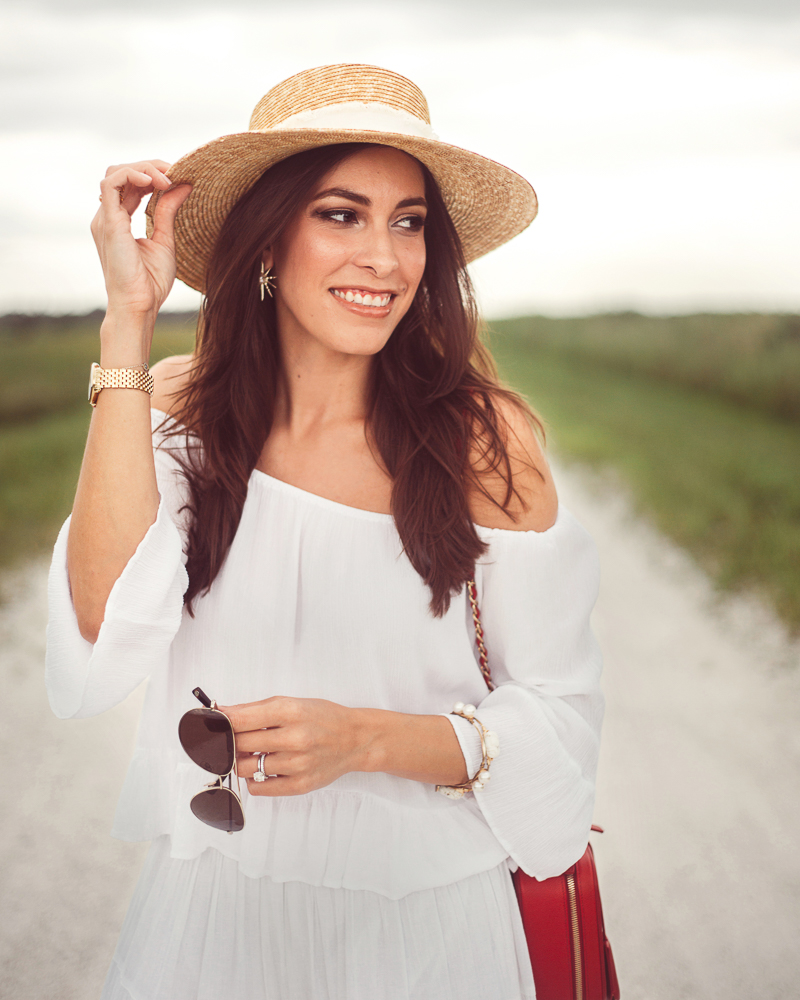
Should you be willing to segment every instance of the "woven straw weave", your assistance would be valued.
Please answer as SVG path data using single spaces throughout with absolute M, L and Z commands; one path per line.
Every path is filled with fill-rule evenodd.
M 394 72 L 376 67 L 350 64 L 320 67 L 302 72 L 275 86 L 255 107 L 249 131 L 220 137 L 183 157 L 170 168 L 169 175 L 175 184 L 190 182 L 194 188 L 176 216 L 175 233 L 178 277 L 191 287 L 204 292 L 206 268 L 225 217 L 239 198 L 275 163 L 301 151 L 334 143 L 367 142 L 386 145 L 405 151 L 426 165 L 436 180 L 461 241 L 468 262 L 488 253 L 522 231 L 534 219 L 538 207 L 535 192 L 529 183 L 517 173 L 485 157 L 433 139 L 373 130 L 308 128 L 275 129 L 279 123 L 300 112 L 317 111 L 329 105 L 351 102 L 380 103 L 416 117 L 426 125 L 430 124 L 427 103 L 422 93 L 412 82 Z M 154 194 L 147 207 L 147 232 L 152 235 L 152 218 L 160 194 Z
M 250 130 L 273 128 L 280 122 L 295 114 L 313 110 L 346 100 L 383 103 L 411 114 L 430 125 L 430 117 L 426 99 L 417 86 L 397 73 L 377 67 L 369 67 L 370 73 L 365 75 L 361 66 L 340 65 L 320 67 L 303 72 L 277 85 L 258 103 L 251 117 L 249 126 Z

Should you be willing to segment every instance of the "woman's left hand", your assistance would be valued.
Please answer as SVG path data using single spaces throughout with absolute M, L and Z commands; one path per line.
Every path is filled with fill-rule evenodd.
M 277 696 L 265 700 L 236 706 L 219 708 L 229 717 L 236 735 L 237 771 L 240 777 L 246 778 L 249 792 L 254 795 L 279 796 L 304 794 L 327 785 L 349 771 L 367 770 L 372 736 L 368 710 L 348 708 L 326 700 Z M 278 775 L 260 783 L 253 780 L 258 761 L 257 754 L 266 752 L 270 755 L 263 763 L 267 775 Z

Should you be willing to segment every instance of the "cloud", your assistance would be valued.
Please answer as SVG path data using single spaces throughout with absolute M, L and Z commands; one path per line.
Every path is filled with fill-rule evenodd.
M 560 15 L 574 13 L 591 15 L 616 13 L 653 14 L 704 14 L 766 18 L 797 17 L 797 0 L 605 0 L 601 4 L 595 0 L 492 0 L 491 17 L 512 20 L 532 13 Z M 7 9 L 22 8 L 28 11 L 39 10 L 44 12 L 74 15 L 119 13 L 130 9 L 129 5 L 115 0 L 6 0 Z M 152 13 L 169 16 L 188 13 L 194 15 L 210 11 L 218 11 L 222 5 L 218 0 L 138 0 L 135 11 L 140 14 Z M 481 0 L 429 0 L 422 6 L 394 0 L 382 6 L 397 10 L 426 11 L 437 8 L 462 21 L 465 17 L 485 14 L 487 4 Z M 225 10 L 276 14 L 286 10 L 286 4 L 267 0 L 226 0 Z M 322 0 L 291 0 L 294 11 L 309 11 L 330 10 L 330 5 Z
M 68 13 L 70 3 L 7 8 L 0 45 L 0 216 L 9 220 L 0 249 L 5 279 L 0 309 L 36 308 L 43 260 L 48 260 L 48 296 L 70 308 L 98 305 L 103 290 L 87 225 L 97 207 L 98 182 L 108 164 L 155 156 L 171 160 L 215 136 L 244 129 L 255 101 L 274 83 L 310 65 L 344 60 L 388 65 L 421 84 L 429 100 L 435 128 L 443 138 L 506 163 L 533 180 L 543 208 L 531 231 L 474 268 L 486 304 L 495 313 L 523 307 L 565 312 L 594 305 L 683 308 L 686 303 L 800 303 L 792 269 L 799 271 L 800 196 L 795 181 L 800 147 L 800 21 L 645 15 L 579 15 L 507 14 L 520 8 L 507 0 L 473 16 L 433 0 L 418 17 L 398 21 L 396 5 L 193 6 L 188 15 L 172 4 L 156 16 L 145 1 L 135 11 L 88 3 L 79 17 Z M 54 256 L 70 263 L 50 268 Z

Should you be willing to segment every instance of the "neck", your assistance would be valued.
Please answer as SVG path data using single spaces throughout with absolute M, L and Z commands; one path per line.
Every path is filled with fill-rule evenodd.
M 342 424 L 364 423 L 367 412 L 370 375 L 373 359 L 371 355 L 351 355 L 331 350 L 309 336 L 280 337 L 282 360 L 282 376 L 279 383 L 273 427 L 279 427 L 293 437 L 300 437 Z

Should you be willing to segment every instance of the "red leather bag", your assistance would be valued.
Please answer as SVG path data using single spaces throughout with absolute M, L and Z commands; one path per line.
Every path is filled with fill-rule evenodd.
M 590 843 L 580 860 L 561 875 L 540 881 L 518 869 L 512 876 L 519 905 L 533 972 L 537 1000 L 619 1000 L 620 992 L 612 951 L 605 933 L 603 915 L 593 851 Z M 472 610 L 481 671 L 489 690 L 494 689 L 485 646 L 475 583 L 470 579 L 467 588 Z M 602 832 L 602 827 L 592 826 L 593 831 Z
M 533 971 L 537 1000 L 619 1000 L 620 994 L 612 951 L 605 933 L 602 909 L 592 847 L 588 845 L 583 857 L 562 875 L 539 881 L 519 870 L 512 875 L 520 908 Z M 592 826 L 593 830 L 602 832 L 601 828 Z

